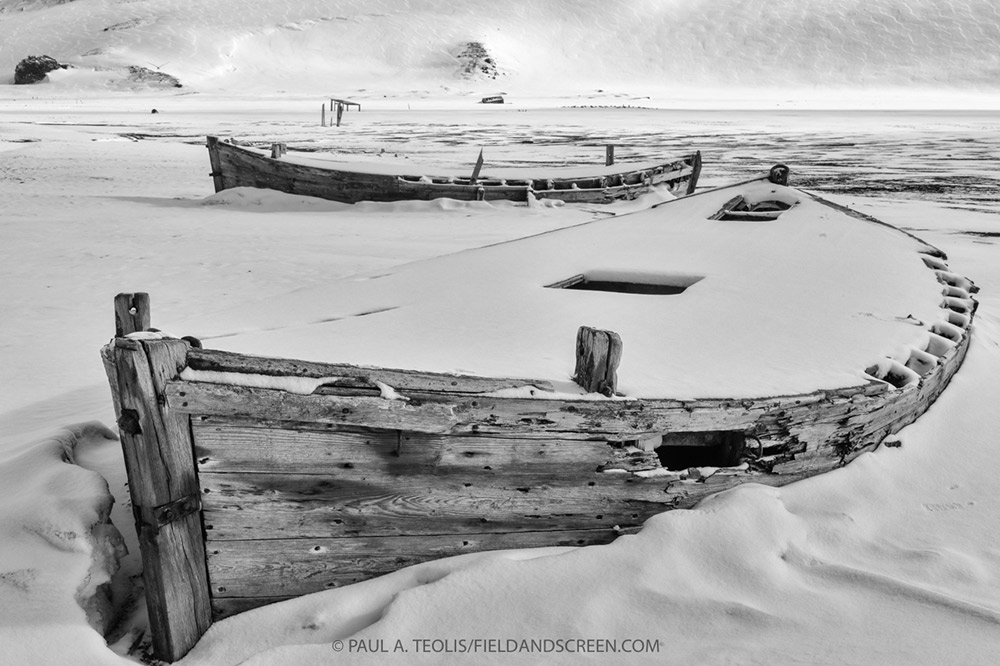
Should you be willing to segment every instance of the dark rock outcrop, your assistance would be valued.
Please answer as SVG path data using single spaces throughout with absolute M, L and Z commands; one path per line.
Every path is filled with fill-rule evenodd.
M 179 88 L 183 86 L 177 78 L 165 73 L 138 66 L 128 66 L 128 79 L 129 83 L 144 84 L 155 87 L 172 87 Z
M 47 76 L 48 72 L 58 69 L 65 69 L 69 66 L 61 64 L 54 59 L 45 55 L 40 56 L 29 56 L 20 61 L 15 68 L 14 84 L 32 84 L 44 80 Z
M 458 74 L 464 78 L 486 78 L 495 79 L 502 75 L 493 57 L 481 42 L 469 42 L 460 46 L 458 52 L 455 56 L 460 66 Z

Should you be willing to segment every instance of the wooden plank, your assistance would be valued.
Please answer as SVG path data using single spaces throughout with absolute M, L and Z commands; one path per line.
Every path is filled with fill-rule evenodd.
M 552 392 L 553 388 L 550 382 L 538 379 L 494 378 L 382 368 L 370 368 L 345 364 L 322 363 L 280 358 L 264 357 L 207 349 L 191 349 L 188 355 L 188 366 L 194 370 L 244 373 L 274 376 L 307 377 L 316 378 L 335 377 L 356 379 L 359 387 L 376 388 L 377 381 L 400 390 L 414 390 L 432 392 L 477 393 L 491 392 L 503 389 L 531 386 L 543 391 Z
M 172 408 L 188 414 L 261 418 L 282 421 L 310 421 L 322 424 L 349 425 L 442 434 L 478 433 L 528 437 L 542 433 L 558 433 L 560 438 L 575 433 L 590 439 L 635 439 L 646 435 L 673 431 L 742 430 L 752 427 L 764 411 L 749 401 L 744 408 L 739 402 L 725 401 L 726 407 L 686 408 L 676 401 L 590 400 L 511 399 L 486 396 L 450 396 L 446 399 L 386 400 L 382 398 L 292 394 L 278 390 L 197 382 L 174 381 L 167 384 L 164 394 Z
M 685 193 L 686 195 L 690 195 L 695 192 L 702 168 L 702 154 L 697 150 L 692 159 L 692 170 L 690 176 L 687 181 L 687 185 Z
M 139 292 L 135 293 L 119 293 L 114 300 L 116 337 L 123 337 L 135 332 L 146 331 L 150 326 L 150 301 L 148 293 Z
M 208 582 L 200 513 L 182 513 L 177 519 L 162 524 L 156 517 L 167 515 L 157 509 L 198 495 L 199 489 L 187 416 L 174 411 L 160 401 L 165 383 L 176 376 L 184 363 L 188 344 L 179 340 L 131 341 L 117 338 L 109 354 L 115 373 L 116 409 L 143 564 L 143 574 L 154 647 L 157 657 L 169 661 L 179 659 L 191 648 L 209 626 L 211 612 L 208 593 Z
M 290 537 L 457 534 L 471 531 L 512 532 L 640 525 L 647 518 L 673 506 L 674 499 L 662 479 L 590 471 L 555 477 L 550 473 L 532 474 L 470 468 L 449 474 L 387 475 L 362 465 L 325 475 L 202 473 L 206 534 L 211 541 L 254 538 L 267 539 Z
M 228 187 L 232 187 L 236 185 L 227 185 L 224 180 L 223 171 L 218 148 L 219 142 L 218 138 L 213 136 L 207 136 L 207 147 L 209 152 L 212 174 L 214 187 L 216 192 L 220 192 Z
M 611 528 L 560 532 L 528 532 L 513 534 L 491 534 L 475 533 L 418 537 L 380 537 L 295 539 L 211 542 L 209 552 L 209 572 L 215 602 L 223 598 L 295 596 L 355 583 L 425 561 L 476 551 L 559 546 L 579 546 L 609 543 L 618 535 Z
M 171 419 L 165 419 L 156 397 L 162 389 L 154 379 L 148 349 L 151 345 L 176 348 L 180 354 L 187 344 L 178 340 L 142 341 L 135 350 L 127 348 L 116 339 L 113 358 L 117 376 L 119 411 L 122 415 L 118 422 L 134 503 L 141 506 L 154 507 L 197 492 L 198 488 L 194 463 L 189 439 L 177 446 L 169 437 L 177 429 Z M 162 376 L 158 368 L 157 375 Z
M 472 173 L 470 177 L 470 184 L 474 185 L 477 184 L 481 170 L 483 166 L 484 162 L 483 150 L 481 149 L 474 166 Z
M 718 211 L 711 215 L 708 219 L 713 220 L 720 220 L 737 206 L 744 202 L 744 198 L 743 195 L 737 195 L 730 199 L 723 204 Z
M 141 528 L 138 535 L 143 568 L 143 577 L 147 609 L 155 657 L 170 662 L 180 659 L 194 646 L 211 624 L 211 609 L 205 547 L 202 537 L 201 513 L 194 513 L 160 527 L 156 532 L 148 527 Z
M 620 336 L 613 331 L 601 330 L 582 325 L 578 330 L 576 342 L 576 366 L 573 380 L 588 392 L 595 392 L 610 396 L 616 395 L 617 387 L 617 369 L 620 363 L 622 351 L 622 342 Z
M 602 441 L 500 438 L 485 436 L 438 436 L 419 433 L 362 429 L 294 429 L 286 427 L 262 427 L 249 420 L 234 422 L 220 417 L 196 421 L 192 424 L 198 466 L 201 473 L 285 472 L 324 475 L 337 472 L 347 463 L 356 468 L 365 468 L 387 474 L 448 473 L 458 469 L 487 466 L 494 470 L 517 474 L 566 473 L 576 469 L 592 473 L 597 467 L 617 460 L 616 449 Z
M 213 622 L 217 622 L 228 617 L 257 608 L 289 599 L 294 597 L 287 595 L 278 596 L 236 597 L 212 598 L 212 616 Z

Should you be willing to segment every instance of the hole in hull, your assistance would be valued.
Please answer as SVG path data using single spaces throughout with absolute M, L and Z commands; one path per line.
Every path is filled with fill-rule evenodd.
M 731 467 L 739 464 L 745 447 L 745 434 L 741 431 L 702 431 L 670 433 L 663 435 L 661 444 L 654 449 L 662 466 L 669 470 L 677 471 L 695 467 Z

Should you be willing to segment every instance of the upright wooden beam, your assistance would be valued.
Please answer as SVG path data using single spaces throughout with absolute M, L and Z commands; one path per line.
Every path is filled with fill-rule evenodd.
M 695 192 L 702 168 L 702 157 L 700 151 L 697 150 L 692 161 L 692 172 L 688 182 L 688 186 L 686 192 L 687 196 Z
M 225 187 L 222 175 L 222 170 L 221 159 L 218 152 L 218 138 L 213 136 L 207 136 L 207 145 L 210 157 L 210 162 L 212 170 L 211 174 L 216 192 L 222 191 Z
M 166 383 L 177 378 L 186 363 L 188 342 L 174 339 L 137 340 L 118 337 L 106 351 L 125 463 L 142 558 L 146 597 L 155 655 L 164 661 L 175 661 L 188 652 L 210 625 L 211 613 L 200 504 L 200 492 L 194 456 L 189 416 L 172 410 L 164 398 Z M 149 327 L 149 298 L 135 300 L 141 294 L 123 294 L 116 298 L 116 323 L 124 321 L 120 331 L 130 332 L 137 314 L 145 314 L 138 319 Z M 132 303 L 133 319 L 124 319 L 119 315 L 127 303 Z
M 583 326 L 578 329 L 576 345 L 576 366 L 574 380 L 588 392 L 597 392 L 609 396 L 615 395 L 617 388 L 617 369 L 621 359 L 622 343 L 620 336 L 614 332 Z
M 150 302 L 148 293 L 138 292 L 136 293 L 121 293 L 116 296 L 114 301 L 115 317 L 115 337 L 123 337 L 132 333 L 148 330 L 150 326 Z
M 610 166 L 614 164 L 615 159 L 614 154 L 614 145 L 606 145 L 606 166 Z
M 484 161 L 483 150 L 481 149 L 479 154 L 470 179 L 470 184 L 476 184 L 478 180 Z

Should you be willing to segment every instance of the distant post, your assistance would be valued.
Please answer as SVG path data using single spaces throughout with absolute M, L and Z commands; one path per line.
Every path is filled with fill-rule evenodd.
M 606 145 L 606 166 L 610 166 L 614 164 L 614 145 Z
M 472 173 L 470 180 L 470 184 L 475 184 L 478 180 L 483 164 L 484 160 L 483 154 L 483 150 L 481 149 Z
M 341 121 L 343 114 L 345 106 L 342 102 L 337 102 L 336 109 L 336 124 L 338 127 L 341 125 Z
M 622 340 L 616 332 L 581 326 L 578 330 L 576 345 L 576 367 L 573 380 L 586 391 L 601 393 L 609 397 L 615 395 L 617 388 L 617 369 L 620 363 L 622 351 Z
M 321 105 L 321 126 L 324 127 L 326 126 L 326 109 L 325 105 Z M 331 112 L 332 110 L 332 105 L 331 107 Z

